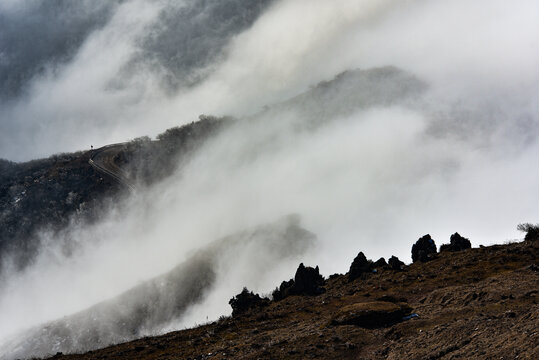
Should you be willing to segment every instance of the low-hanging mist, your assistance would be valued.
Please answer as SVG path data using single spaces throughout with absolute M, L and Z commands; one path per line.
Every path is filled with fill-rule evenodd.
M 536 66 L 539 61 L 539 26 L 533 17 L 539 10 L 535 1 L 406 1 L 304 0 L 260 2 L 248 9 L 246 1 L 226 2 L 238 7 L 229 14 L 216 2 L 153 2 L 132 0 L 97 9 L 110 14 L 100 23 L 81 31 L 84 40 L 59 61 L 46 54 L 44 62 L 55 69 L 32 76 L 9 100 L 0 101 L 0 157 L 20 160 L 162 132 L 168 126 L 192 122 L 199 114 L 232 115 L 238 119 L 190 156 L 174 174 L 102 210 L 104 220 L 92 225 L 75 223 L 62 233 L 80 244 L 68 257 L 46 231 L 41 234 L 43 247 L 33 264 L 23 271 L 5 274 L 0 288 L 0 342 L 12 341 L 17 332 L 84 310 L 169 271 L 215 240 L 271 222 L 293 212 L 300 215 L 302 227 L 317 235 L 316 246 L 298 249 L 286 259 L 271 255 L 259 241 L 226 253 L 214 266 L 227 272 L 181 313 L 163 312 L 171 318 L 139 335 L 182 328 L 230 313 L 227 300 L 244 287 L 267 294 L 282 280 L 290 277 L 299 262 L 320 266 L 321 273 L 345 272 L 359 250 L 371 258 L 396 255 L 408 261 L 411 243 L 427 232 L 440 244 L 456 231 L 470 238 L 474 246 L 517 238 L 516 224 L 539 218 L 536 160 L 539 156 L 539 71 Z M 178 33 L 197 34 L 199 42 L 185 36 L 185 43 L 198 45 L 196 52 L 169 42 Z M 196 12 L 198 21 L 172 27 L 175 20 Z M 17 3 L 0 5 L 3 17 L 19 11 Z M 0 65 L 11 55 L 0 51 Z M 120 340 L 116 332 L 104 343 Z M 205 21 L 223 23 L 208 28 Z

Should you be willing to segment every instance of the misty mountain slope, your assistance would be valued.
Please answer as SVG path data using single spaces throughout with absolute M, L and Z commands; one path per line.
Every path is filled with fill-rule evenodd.
M 132 180 L 145 185 L 150 185 L 163 180 L 172 175 L 181 176 L 181 168 L 196 152 L 202 150 L 206 143 L 223 131 L 236 120 L 225 117 L 220 118 L 211 116 L 200 115 L 198 120 L 182 126 L 168 129 L 156 137 L 157 141 L 153 141 L 148 137 L 140 137 L 126 143 L 123 149 L 117 153 L 114 159 L 115 163 L 128 173 Z
M 275 124 L 280 132 L 277 136 L 288 136 L 302 128 L 311 129 L 339 120 L 360 110 L 389 106 L 411 106 L 419 100 L 426 89 L 426 84 L 413 75 L 395 67 L 387 67 L 364 70 L 350 70 L 338 75 L 333 79 L 315 85 L 305 92 L 289 100 L 269 106 L 263 111 L 254 115 L 238 119 L 201 115 L 198 121 L 179 127 L 169 129 L 157 136 L 157 142 L 144 136 L 126 144 L 125 150 L 118 153 L 115 160 L 138 181 L 149 184 L 171 175 L 180 176 L 181 172 L 174 173 L 198 151 L 203 151 L 209 139 L 229 136 L 226 129 L 233 128 L 240 132 L 246 132 L 251 125 L 260 125 L 262 129 L 258 139 L 262 142 L 273 139 L 272 134 L 275 130 L 268 122 Z M 297 117 L 289 124 L 290 113 Z M 264 150 L 264 145 L 259 149 L 251 149 L 256 152 Z
M 124 190 L 114 179 L 93 169 L 88 162 L 94 152 L 87 151 L 75 153 L 54 155 L 49 158 L 22 163 L 14 163 L 0 158 L 0 273 L 5 266 L 12 266 L 16 269 L 22 269 L 30 264 L 41 248 L 51 246 L 61 246 L 68 256 L 76 247 L 77 240 L 61 231 L 74 223 L 92 224 L 103 217 L 111 206 L 120 206 Z M 133 182 L 148 185 L 161 181 L 172 174 L 211 138 L 215 136 L 229 123 L 228 119 L 201 116 L 201 120 L 180 127 L 168 129 L 158 136 L 159 141 L 151 141 L 145 137 L 126 143 L 117 153 L 112 161 L 130 176 Z M 40 236 L 47 232 L 46 238 L 54 239 L 43 244 Z
M 330 80 L 319 83 L 306 92 L 288 100 L 270 107 L 266 110 L 271 116 L 275 116 L 274 112 L 293 111 L 314 124 L 350 115 L 360 109 L 366 109 L 374 107 L 402 106 L 406 105 L 410 106 L 417 102 L 427 89 L 427 84 L 413 74 L 393 66 L 387 66 L 378 68 L 349 70 L 339 74 Z
M 249 27 L 273 0 L 259 0 L 255 1 L 235 0 L 218 1 L 212 0 L 197 1 L 188 0 L 179 2 L 158 1 L 156 5 L 161 8 L 158 18 L 151 24 L 138 41 L 138 50 L 118 78 L 120 84 L 123 77 L 132 76 L 141 69 L 150 69 L 163 74 L 163 86 L 177 89 L 181 86 L 189 86 L 201 80 L 211 70 L 205 69 L 221 56 L 230 38 Z M 37 76 L 44 75 L 48 71 L 54 73 L 59 72 L 76 54 L 93 33 L 107 25 L 118 10 L 119 6 L 134 0 L 92 1 L 38 0 L 15 5 L 7 5 L 5 9 L 0 8 L 0 101 L 8 99 L 16 99 Z
M 30 1 L 9 5 L 3 12 L 0 7 L 0 102 L 15 98 L 21 94 L 35 77 L 43 74 L 47 71 L 55 71 L 71 60 L 81 45 L 92 32 L 104 26 L 109 20 L 116 8 L 123 0 L 101 1 L 90 1 L 48 0 L 46 1 Z
M 82 354 L 59 354 L 52 358 L 69 360 L 126 359 L 309 359 L 384 359 L 401 360 L 462 358 L 467 359 L 536 359 L 539 353 L 537 326 L 539 319 L 538 293 L 537 288 L 539 239 L 501 245 L 485 246 L 455 252 L 449 251 L 438 253 L 428 262 L 417 262 L 392 269 L 382 263 L 368 265 L 376 270 L 362 273 L 360 277 L 350 281 L 350 273 L 334 274 L 324 281 L 325 292 L 315 296 L 293 295 L 279 301 L 270 301 L 266 307 L 250 303 L 242 313 L 193 328 L 141 339 Z M 393 315 L 391 320 L 387 320 L 393 310 L 406 309 L 411 316 Z
M 140 49 L 135 55 L 130 64 L 135 69 L 147 66 L 163 74 L 162 85 L 168 86 L 170 91 L 174 91 L 181 87 L 190 86 L 198 83 L 211 73 L 216 62 L 222 60 L 227 45 L 234 36 L 247 29 L 274 0 L 189 0 L 175 3 L 171 2 L 166 5 L 155 22 L 148 30 L 147 35 L 140 40 Z M 132 71 L 126 68 L 127 74 Z
M 258 264 L 257 268 L 250 269 L 250 271 L 262 273 L 267 270 L 261 265 L 275 266 L 289 259 L 294 259 L 312 246 L 315 239 L 314 235 L 301 227 L 297 216 L 290 216 L 276 222 L 221 239 L 187 257 L 187 260 L 167 273 L 139 285 L 115 298 L 96 305 L 79 313 L 62 318 L 18 335 L 12 342 L 3 345 L 2 359 L 9 359 L 17 357 L 42 356 L 60 351 L 65 353 L 85 351 L 159 332 L 164 326 L 179 319 L 189 307 L 201 301 L 206 294 L 220 282 L 226 283 L 230 271 L 246 261 L 251 265 Z
M 84 128 L 90 132 L 89 125 L 103 125 L 110 114 L 94 117 L 95 110 L 119 112 L 117 119 L 128 119 L 122 111 L 132 109 L 143 95 L 157 90 L 162 98 L 174 97 L 181 91 L 186 91 L 207 78 L 224 59 L 235 36 L 248 29 L 275 0 L 191 0 L 173 1 L 167 0 L 145 1 L 137 0 L 91 1 L 37 0 L 27 2 L 8 2 L 0 5 L 0 120 L 0 157 L 8 157 L 19 161 L 44 155 L 21 156 L 17 153 L 7 154 L 7 150 L 22 143 L 4 135 L 14 131 L 19 133 L 21 142 L 29 134 L 40 139 L 59 137 L 73 140 L 77 134 L 68 135 L 73 124 L 78 123 L 78 130 Z M 72 90 L 63 93 L 62 87 L 69 84 L 73 76 L 77 77 L 75 88 L 87 87 L 85 94 L 64 102 Z M 25 114 L 28 101 L 57 109 L 45 117 L 41 111 L 34 115 Z M 124 105 L 108 108 L 107 101 L 113 98 L 124 98 Z M 53 124 L 63 124 L 61 130 L 47 136 L 42 135 Z M 42 87 L 56 84 L 58 92 L 41 93 Z M 94 133 L 92 144 L 111 133 Z M 77 140 L 73 147 L 54 150 L 48 153 L 78 149 Z M 80 106 L 87 108 L 86 115 L 74 114 Z M 20 151 L 31 152 L 29 144 Z M 112 73 L 105 70 L 110 66 L 116 68 Z M 107 95 L 95 97 L 101 90 Z M 159 126 L 166 129 L 173 123 Z M 100 47 L 106 42 L 106 52 Z M 49 96 L 60 96 L 53 100 Z M 109 139 L 99 143 L 105 145 Z M 131 137 L 138 134 L 131 131 Z M 200 111 L 187 117 L 196 116 Z
M 90 152 L 80 152 L 72 154 L 61 154 L 25 163 L 10 163 L 1 170 L 0 182 L 0 268 L 8 265 L 21 269 L 29 265 L 42 245 L 39 237 L 40 233 L 49 231 L 55 233 L 68 226 L 75 216 L 90 223 L 95 222 L 99 217 L 100 210 L 106 208 L 105 200 L 119 193 L 119 187 L 112 181 L 95 172 L 88 163 Z M 65 251 L 69 253 L 70 246 L 69 241 L 65 245 Z

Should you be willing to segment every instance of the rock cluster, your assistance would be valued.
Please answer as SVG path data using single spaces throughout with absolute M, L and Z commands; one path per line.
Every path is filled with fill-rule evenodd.
M 310 267 L 305 267 L 303 263 L 301 263 L 296 272 L 294 279 L 287 281 L 283 281 L 279 287 L 273 291 L 272 296 L 275 301 L 278 301 L 292 295 L 318 295 L 323 293 L 326 291 L 322 286 L 324 285 L 325 281 L 322 275 L 320 275 L 318 265 L 314 268 Z
M 266 306 L 269 304 L 269 299 L 260 297 L 259 295 L 249 291 L 245 286 L 241 293 L 230 299 L 229 303 L 231 306 L 233 311 L 232 314 L 233 317 L 244 313 L 251 309 Z
M 431 260 L 436 253 L 437 253 L 437 249 L 434 241 L 429 234 L 427 234 L 417 240 L 417 242 L 413 245 L 412 250 L 412 261 L 414 262 L 418 261 L 425 262 Z
M 378 272 L 379 269 L 388 269 L 396 271 L 402 270 L 404 266 L 404 263 L 394 256 L 391 257 L 387 263 L 383 257 L 374 262 L 370 261 L 372 260 L 367 259 L 363 252 L 360 252 L 353 261 L 350 267 L 348 274 L 348 280 L 352 281 L 358 278 L 364 277 L 366 274 Z
M 471 248 L 471 243 L 469 239 L 463 237 L 457 232 L 450 236 L 450 244 L 445 244 L 441 245 L 440 250 L 440 252 L 449 251 L 453 252 L 460 251 Z
M 383 257 L 377 260 L 377 261 L 373 263 L 373 267 L 376 268 L 380 268 L 387 267 L 388 265 L 385 259 Z
M 403 270 L 404 264 L 405 266 L 404 262 L 400 261 L 397 256 L 392 256 L 388 261 L 388 265 L 390 269 L 397 271 Z
M 363 274 L 372 272 L 373 263 L 366 258 L 362 251 L 360 252 L 353 261 L 351 265 L 349 270 L 348 277 L 349 281 L 352 281 L 358 278 Z

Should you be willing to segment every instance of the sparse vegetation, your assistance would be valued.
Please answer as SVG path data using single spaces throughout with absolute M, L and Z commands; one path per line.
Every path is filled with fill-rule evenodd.
M 200 115 L 199 121 L 177 127 L 170 128 L 157 136 L 157 141 L 152 141 L 147 137 L 139 137 L 126 144 L 125 148 L 117 154 L 115 161 L 137 181 L 146 184 L 150 184 L 169 176 L 186 161 L 189 156 L 225 126 L 231 123 L 234 119 L 227 117 L 219 117 Z
M 517 226 L 518 230 L 526 233 L 524 238 L 526 241 L 530 241 L 539 239 L 539 224 L 523 223 L 522 223 Z

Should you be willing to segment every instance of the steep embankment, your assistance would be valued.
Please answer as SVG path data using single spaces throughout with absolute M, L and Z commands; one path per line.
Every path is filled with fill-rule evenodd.
M 351 282 L 348 275 L 333 275 L 324 283 L 325 293 L 314 296 L 289 296 L 280 301 L 273 301 L 268 305 L 261 304 L 231 318 L 223 318 L 216 322 L 192 329 L 170 333 L 162 336 L 142 339 L 79 355 L 58 355 L 53 358 L 70 359 L 254 359 L 260 358 L 291 359 L 318 358 L 360 359 L 396 359 L 503 358 L 536 359 L 539 355 L 539 308 L 537 296 L 538 270 L 537 264 L 538 240 L 525 242 L 470 249 L 458 252 L 441 252 L 428 262 L 418 262 L 395 270 L 381 264 L 371 266 L 377 271 L 364 272 Z M 405 314 L 412 314 L 411 319 L 403 320 Z

